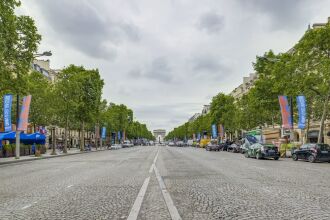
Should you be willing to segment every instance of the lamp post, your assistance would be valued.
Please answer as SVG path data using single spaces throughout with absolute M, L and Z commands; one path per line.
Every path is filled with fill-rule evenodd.
M 56 146 L 55 140 L 56 142 L 55 133 L 55 126 L 52 126 L 51 130 L 52 128 L 52 151 L 51 155 L 57 155 L 55 149 L 55 144 Z
M 19 94 L 19 90 L 17 88 L 17 94 L 16 99 L 17 97 L 16 104 L 16 140 L 15 155 L 15 159 L 19 159 L 20 157 L 20 132 L 22 132 L 18 130 L 19 116 L 19 102 L 20 98 Z M 45 52 L 33 55 L 33 58 L 44 56 L 52 56 L 52 55 L 51 51 L 45 51 Z M 19 83 L 20 76 L 19 72 L 18 74 L 17 72 L 17 80 Z

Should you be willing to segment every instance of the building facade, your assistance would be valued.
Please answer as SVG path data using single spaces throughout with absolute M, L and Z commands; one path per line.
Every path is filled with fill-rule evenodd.
M 156 142 L 161 143 L 163 142 L 166 135 L 166 130 L 164 129 L 155 129 L 157 130 L 153 130 L 153 134 L 156 140 Z
M 50 68 L 50 60 L 40 60 L 34 59 L 32 65 L 32 69 L 43 74 L 50 82 L 55 83 L 57 78 L 57 75 L 60 70 L 55 70 Z
M 195 113 L 188 121 L 188 122 L 192 122 L 196 120 L 200 115 L 201 117 L 201 113 Z
M 204 105 L 202 111 L 201 115 L 203 115 L 203 116 L 209 113 L 210 111 L 210 105 Z
M 243 77 L 243 83 L 234 89 L 230 94 L 232 96 L 236 99 L 239 99 L 245 94 L 253 87 L 254 83 L 257 79 L 257 74 L 255 73 L 250 73 L 249 76 L 245 77 Z

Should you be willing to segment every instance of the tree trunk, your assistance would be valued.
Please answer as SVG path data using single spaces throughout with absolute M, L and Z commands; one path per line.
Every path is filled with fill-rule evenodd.
M 84 122 L 81 122 L 81 135 L 80 139 L 81 137 L 80 144 L 80 151 L 84 151 L 84 147 L 85 143 L 84 136 L 85 131 L 84 128 Z
M 310 127 L 310 114 L 311 113 L 307 114 L 307 126 L 303 139 L 304 137 L 303 144 L 310 142 L 308 140 L 308 135 Z
M 71 149 L 71 132 L 69 127 L 68 129 L 68 131 L 69 135 L 68 133 L 69 139 L 69 145 L 68 146 L 70 151 Z
M 97 134 L 97 133 L 99 129 L 99 123 L 97 123 L 97 126 L 95 130 L 95 147 L 97 151 L 98 146 L 99 134 Z
M 69 125 L 68 119 L 68 115 L 66 118 L 66 122 L 64 136 L 64 141 L 63 139 L 64 142 L 63 153 L 67 153 L 67 133 Z
M 323 134 L 324 128 L 324 123 L 326 119 L 327 115 L 328 106 L 330 95 L 330 89 L 329 91 L 326 98 L 325 99 L 323 107 L 323 111 L 322 116 L 320 123 L 320 127 L 318 137 L 318 143 L 322 143 Z

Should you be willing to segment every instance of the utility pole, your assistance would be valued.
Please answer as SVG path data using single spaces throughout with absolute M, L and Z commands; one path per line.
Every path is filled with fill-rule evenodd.
M 20 157 L 20 131 L 18 130 L 19 116 L 19 93 L 17 90 L 17 95 L 16 112 L 16 142 L 15 155 L 15 159 L 19 159 Z
M 56 142 L 55 133 L 55 126 L 52 126 L 52 151 L 51 155 L 56 155 L 55 146 L 56 145 L 55 140 Z
M 290 109 L 291 119 L 291 123 L 290 127 L 291 125 L 290 136 L 290 142 L 293 142 L 294 140 L 294 126 L 293 111 L 293 96 L 290 96 Z

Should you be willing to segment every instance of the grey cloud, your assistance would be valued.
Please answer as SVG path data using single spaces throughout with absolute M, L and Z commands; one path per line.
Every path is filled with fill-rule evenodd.
M 279 29 L 292 29 L 299 28 L 303 25 L 307 24 L 310 18 L 308 11 L 310 7 L 306 6 L 307 2 L 311 3 L 313 1 L 303 0 L 252 0 L 246 1 L 242 0 L 238 0 L 239 4 L 244 5 L 243 10 L 249 9 L 253 12 L 256 12 L 267 15 L 271 20 L 271 28 L 276 30 Z
M 146 74 L 146 76 L 163 82 L 171 82 L 173 79 L 171 73 L 172 70 L 167 59 L 162 57 L 161 58 L 157 58 L 153 60 L 151 65 Z
M 173 78 L 172 69 L 168 60 L 164 57 L 159 57 L 152 60 L 152 62 L 148 65 L 144 66 L 143 70 L 139 69 L 139 68 L 129 71 L 127 75 L 138 78 L 145 78 L 159 81 L 164 83 L 168 83 L 173 82 Z
M 44 16 L 53 30 L 56 32 L 58 40 L 60 40 L 91 57 L 107 59 L 111 59 L 115 57 L 118 45 L 125 40 L 135 41 L 139 40 L 139 31 L 137 27 L 130 23 L 120 22 L 116 22 L 99 13 L 99 12 L 85 1 L 75 1 L 57 0 L 55 1 L 40 1 L 38 5 Z
M 130 71 L 129 70 L 128 75 L 135 78 L 139 78 L 143 76 L 141 70 L 139 69 L 134 69 Z
M 201 56 L 195 57 L 190 60 L 192 66 L 192 70 L 194 74 L 194 76 L 199 77 L 199 76 L 204 77 L 206 73 L 208 77 L 218 77 L 230 71 L 230 68 L 225 65 L 221 62 L 221 58 L 217 59 L 211 56 L 205 55 L 207 56 Z
M 220 32 L 223 29 L 224 25 L 224 17 L 220 15 L 215 12 L 207 12 L 200 17 L 197 25 L 199 29 L 207 32 L 212 34 Z

